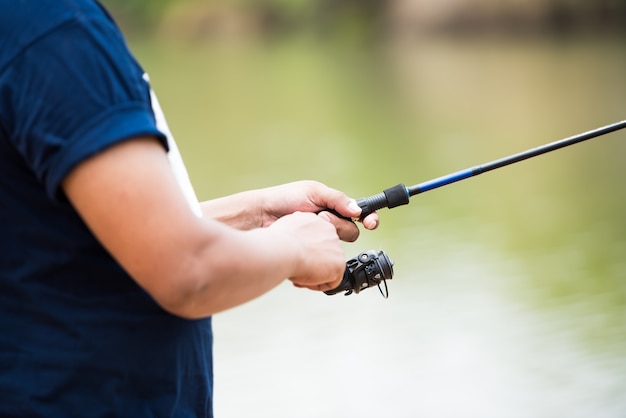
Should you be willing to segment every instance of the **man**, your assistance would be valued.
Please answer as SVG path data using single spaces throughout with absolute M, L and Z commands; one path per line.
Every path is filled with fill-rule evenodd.
M 356 225 L 324 210 L 329 208 L 346 217 L 358 217 L 361 209 L 342 193 L 312 181 L 294 183 L 198 203 L 177 150 L 141 67 L 135 62 L 115 24 L 99 3 L 92 0 L 0 0 L 0 232 L 0 417 L 211 417 L 212 413 L 211 315 L 255 298 L 289 278 L 296 286 L 323 291 L 338 286 L 346 265 L 339 238 L 350 242 L 359 236 Z M 371 230 L 379 224 L 376 213 L 362 221 Z

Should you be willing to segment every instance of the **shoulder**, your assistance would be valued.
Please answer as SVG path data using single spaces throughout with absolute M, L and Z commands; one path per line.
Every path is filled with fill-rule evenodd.
M 93 0 L 51 0 L 29 1 L 0 0 L 0 50 L 0 75 L 10 62 L 35 43 L 49 34 L 57 31 L 67 26 L 82 26 L 88 30 L 92 28 L 105 27 L 115 32 L 119 32 L 113 20 L 103 7 L 97 2 Z
M 46 186 L 49 193 L 55 196 L 61 180 L 80 161 L 118 141 L 140 134 L 151 134 L 163 138 L 156 126 L 148 85 L 142 68 L 129 49 L 122 34 L 106 11 L 96 1 L 82 0 L 0 0 L 0 102 L 0 135 L 6 137 L 23 157 L 26 164 Z

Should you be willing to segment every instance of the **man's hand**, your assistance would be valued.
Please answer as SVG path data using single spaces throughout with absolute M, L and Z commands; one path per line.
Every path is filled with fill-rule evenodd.
M 361 210 L 355 201 L 339 191 L 328 187 L 321 183 L 313 181 L 299 181 L 278 186 L 244 192 L 203 202 L 202 209 L 205 216 L 219 221 L 241 230 L 246 230 L 270 226 L 279 219 L 295 212 L 307 212 L 318 213 L 326 220 L 335 226 L 337 233 L 342 240 L 351 242 L 357 239 L 359 235 L 359 228 L 349 219 L 360 218 Z M 371 213 L 364 219 L 360 220 L 366 229 L 372 230 L 378 227 L 380 217 L 375 213 Z M 335 215 L 340 214 L 343 218 Z
M 352 200 L 343 193 L 316 181 L 300 181 L 269 188 L 264 190 L 261 210 L 263 215 L 262 220 L 263 226 L 268 226 L 285 215 L 298 211 L 318 213 L 325 219 L 335 226 L 338 235 L 343 241 L 354 242 L 359 236 L 359 229 L 353 222 L 348 219 L 359 218 L 362 209 Z M 361 221 L 365 228 L 371 230 L 377 228 L 379 221 L 377 213 L 372 213 Z M 346 219 L 336 216 L 336 214 L 343 215 Z M 331 210 L 336 213 L 328 212 Z
M 298 287 L 303 287 L 315 290 L 328 290 L 336 288 L 341 282 L 345 269 L 344 253 L 336 231 L 333 226 L 323 214 L 317 215 L 311 213 L 295 212 L 295 213 L 283 216 L 271 225 L 267 230 L 277 233 L 284 234 L 292 239 L 294 248 L 300 254 L 295 273 L 288 278 Z

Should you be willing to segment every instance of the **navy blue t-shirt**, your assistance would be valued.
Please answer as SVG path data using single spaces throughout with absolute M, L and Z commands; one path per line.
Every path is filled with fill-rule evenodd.
M 141 135 L 154 135 L 168 149 L 166 135 L 158 129 L 149 86 L 114 22 L 96 1 L 87 0 L 0 0 L 0 417 L 207 417 L 212 415 L 212 335 L 210 318 L 192 321 L 173 316 L 159 307 L 100 245 L 64 196 L 60 186 L 65 176 L 81 161 L 117 142 Z

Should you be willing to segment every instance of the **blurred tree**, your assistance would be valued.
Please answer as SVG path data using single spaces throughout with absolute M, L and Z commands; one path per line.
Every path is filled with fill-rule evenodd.
M 164 18 L 174 21 L 168 26 L 170 35 L 176 35 L 177 30 L 183 37 L 191 33 L 202 37 L 229 36 L 238 31 L 249 34 L 270 36 L 286 32 L 303 31 L 313 31 L 319 35 L 335 39 L 370 40 L 380 37 L 386 29 L 421 31 L 435 30 L 448 32 L 487 31 L 493 30 L 516 33 L 573 30 L 584 28 L 623 30 L 626 26 L 626 0 L 513 0 L 506 2 L 495 0 L 421 0 L 205 0 L 102 0 L 126 32 L 145 33 L 159 26 Z M 240 29 L 233 30 L 234 25 Z
M 113 14 L 120 25 L 127 31 L 135 33 L 148 32 L 157 26 L 169 6 L 174 0 L 101 0 L 102 4 Z
M 323 35 L 344 35 L 356 40 L 366 39 L 370 39 L 381 35 L 383 27 L 385 12 L 387 8 L 387 3 L 379 0 L 319 0 L 316 4 L 316 10 L 315 17 L 317 30 Z
M 565 32 L 585 30 L 623 30 L 626 26 L 626 0 L 511 0 L 504 2 L 497 0 L 454 0 L 440 1 L 388 0 L 386 4 L 392 30 L 399 33 L 442 32 L 451 33 L 489 33 L 530 34 L 556 32 Z
M 623 29 L 626 22 L 626 0 L 595 0 L 592 2 L 581 0 L 552 0 L 546 4 L 547 9 L 546 12 L 547 24 L 552 28 L 557 30 L 570 29 L 582 26 L 607 29 L 607 27 Z
M 379 0 L 242 0 L 248 8 L 254 10 L 262 23 L 266 33 L 282 32 L 286 30 L 312 30 L 320 36 L 347 37 L 359 39 L 372 37 L 377 35 L 382 25 L 386 3 Z

